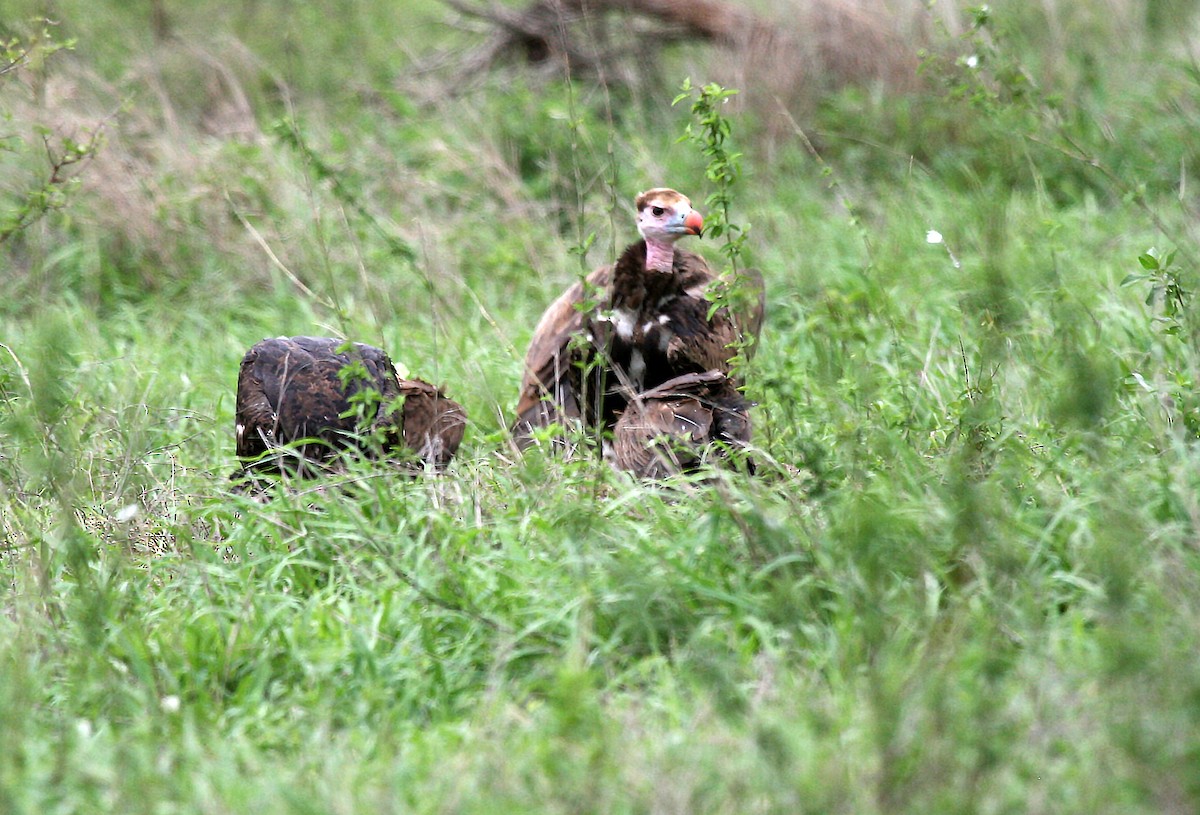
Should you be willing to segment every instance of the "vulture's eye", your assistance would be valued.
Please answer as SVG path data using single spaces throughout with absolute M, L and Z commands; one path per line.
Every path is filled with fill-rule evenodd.
M 663 215 L 664 211 L 664 208 L 659 206 L 653 206 L 651 209 L 652 213 L 655 217 L 659 217 Z

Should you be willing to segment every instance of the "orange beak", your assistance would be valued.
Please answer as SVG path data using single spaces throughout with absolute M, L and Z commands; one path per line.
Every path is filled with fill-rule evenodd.
M 686 217 L 684 221 L 684 225 L 689 234 L 698 236 L 702 235 L 703 227 L 703 219 L 699 212 L 692 210 Z

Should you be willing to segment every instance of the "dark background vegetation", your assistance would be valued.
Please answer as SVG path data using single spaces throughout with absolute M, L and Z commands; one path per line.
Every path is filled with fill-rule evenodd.
M 1199 328 L 1195 314 L 1200 150 L 1200 26 L 1195 1 L 994 2 L 988 6 L 909 0 L 769 0 L 739 5 L 747 27 L 728 37 L 587 6 L 556 29 L 581 56 L 512 48 L 487 7 L 460 2 L 15 0 L 0 15 L 0 626 L 0 812 L 1193 813 L 1200 807 Z M 646 486 L 589 457 L 513 456 L 506 439 L 524 349 L 540 311 L 561 288 L 632 240 L 631 197 L 648 186 L 673 185 L 700 202 L 715 191 L 677 95 L 685 77 L 739 89 L 725 108 L 742 166 L 731 211 L 769 285 L 769 318 L 748 376 L 760 473 Z M 441 383 L 471 414 L 467 440 L 446 477 L 406 480 L 361 463 L 338 489 L 303 486 L 263 506 L 229 494 L 234 386 L 240 354 L 264 335 L 342 335 L 384 346 L 410 373 Z

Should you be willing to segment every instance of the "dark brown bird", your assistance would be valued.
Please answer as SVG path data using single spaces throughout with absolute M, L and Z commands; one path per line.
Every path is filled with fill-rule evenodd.
M 615 426 L 612 454 L 613 465 L 639 477 L 657 479 L 673 474 L 693 471 L 709 458 L 727 459 L 730 451 L 748 446 L 751 437 L 750 404 L 727 376 L 716 370 L 683 375 L 631 398 Z
M 427 467 L 440 471 L 448 464 L 464 435 L 466 416 L 463 408 L 432 385 L 420 380 L 400 379 L 388 355 L 376 347 L 329 338 L 300 336 L 265 339 L 251 347 L 242 360 L 238 381 L 236 407 L 236 451 L 244 469 L 235 478 L 285 470 L 309 475 L 328 467 L 338 455 L 348 449 L 368 450 L 372 436 L 378 440 L 381 453 L 399 453 L 410 468 Z
M 526 358 L 513 432 L 519 448 L 529 446 L 533 429 L 578 418 L 588 426 L 610 429 L 625 406 L 627 393 L 649 390 L 679 375 L 715 370 L 727 374 L 738 339 L 756 337 L 762 321 L 764 300 L 761 274 L 754 270 L 744 272 L 756 301 L 739 316 L 722 307 L 709 316 L 711 303 L 704 295 L 717 278 L 702 256 L 675 248 L 675 242 L 688 235 L 701 235 L 703 222 L 686 197 L 672 189 L 658 188 L 640 194 L 635 201 L 640 240 L 627 247 L 615 264 L 597 269 L 582 282 L 574 284 L 547 308 L 534 332 Z M 592 307 L 582 306 L 590 296 Z

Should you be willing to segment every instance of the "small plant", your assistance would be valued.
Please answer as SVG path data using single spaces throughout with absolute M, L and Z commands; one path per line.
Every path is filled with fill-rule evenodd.
M 686 99 L 692 99 L 691 111 L 694 121 L 688 123 L 679 141 L 689 141 L 696 145 L 707 159 L 706 177 L 717 187 L 705 200 L 705 205 L 709 210 L 705 231 L 713 238 L 725 237 L 721 250 L 726 256 L 735 275 L 743 256 L 748 229 L 731 221 L 730 211 L 733 200 L 733 188 L 741 176 L 741 154 L 728 145 L 732 129 L 731 121 L 721 113 L 720 108 L 739 92 L 735 89 L 727 89 L 716 83 L 709 83 L 698 89 L 693 87 L 689 76 L 682 84 L 680 94 L 675 97 L 673 104 L 677 104 Z
M 720 248 L 729 263 L 716 284 L 705 293 L 711 304 L 708 315 L 709 319 L 723 306 L 736 314 L 751 306 L 758 295 L 756 281 L 746 272 L 745 254 L 749 227 L 732 222 L 730 212 L 734 199 L 733 188 L 740 179 L 742 154 L 731 147 L 732 122 L 720 110 L 738 91 L 712 82 L 696 89 L 689 78 L 685 79 L 673 105 L 690 98 L 692 120 L 687 124 L 679 141 L 689 141 L 696 145 L 707 159 L 706 176 L 717 188 L 704 199 L 707 212 L 705 231 L 712 238 L 725 238 Z M 733 361 L 735 369 L 745 358 L 744 352 L 754 341 L 754 337 L 746 336 L 739 343 L 738 354 Z
M 966 9 L 969 22 L 968 30 L 959 37 L 968 52 L 955 57 L 954 64 L 958 70 L 948 89 L 952 97 L 962 98 L 985 113 L 994 114 L 1010 103 L 1025 102 L 1036 108 L 1046 102 L 1031 74 L 1022 63 L 1000 45 L 992 11 L 987 4 Z M 922 55 L 928 64 L 929 56 L 927 52 Z
M 57 41 L 50 30 L 56 24 L 47 19 L 37 20 L 41 25 L 40 31 L 27 37 L 12 36 L 6 39 L 0 39 L 0 77 L 4 77 L 32 63 L 42 62 L 59 50 L 72 49 L 76 40 Z
M 0 246 L 50 212 L 61 209 L 67 204 L 70 194 L 78 185 L 78 170 L 94 157 L 100 145 L 103 128 L 102 123 L 82 137 L 55 134 L 49 127 L 37 126 L 33 130 L 41 140 L 49 170 L 32 188 L 18 193 L 18 203 L 13 209 L 0 215 Z M 25 69 L 42 65 L 57 52 L 74 48 L 75 40 L 56 40 L 50 28 L 55 24 L 48 20 L 40 20 L 41 26 L 37 33 L 24 38 L 16 36 L 0 40 L 0 83 L 7 83 Z M 0 150 L 15 152 L 31 152 L 36 149 L 18 136 L 0 135 Z M 0 110 L 0 119 L 7 120 L 12 118 L 10 110 Z
M 340 418 L 351 418 L 355 420 L 358 434 L 372 448 L 382 450 L 387 446 L 393 417 L 403 409 L 404 397 L 400 396 L 391 400 L 385 400 L 364 362 L 358 354 L 352 341 L 347 341 L 338 347 L 338 353 L 351 355 L 351 361 L 338 369 L 337 373 L 343 389 L 349 393 L 347 400 L 349 407 L 341 414 Z M 407 377 L 407 370 L 400 369 L 399 374 Z
M 1120 285 L 1127 286 L 1144 281 L 1150 282 L 1150 288 L 1145 300 L 1146 305 L 1151 306 L 1161 303 L 1162 312 L 1152 319 L 1162 325 L 1162 333 L 1185 339 L 1186 308 L 1193 292 L 1184 288 L 1181 278 L 1183 269 L 1176 263 L 1176 251 L 1171 251 L 1162 256 L 1156 248 L 1151 248 L 1137 258 L 1144 272 L 1128 274 Z

